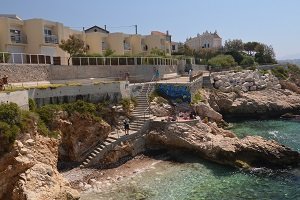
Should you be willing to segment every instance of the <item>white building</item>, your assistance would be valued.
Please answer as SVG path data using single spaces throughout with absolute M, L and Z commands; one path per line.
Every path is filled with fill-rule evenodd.
M 212 33 L 207 31 L 202 34 L 203 35 L 197 34 L 197 36 L 193 38 L 188 38 L 185 43 L 187 45 L 192 49 L 198 50 L 204 48 L 215 48 L 217 49 L 222 47 L 222 39 L 218 34 L 216 30 L 214 33 Z

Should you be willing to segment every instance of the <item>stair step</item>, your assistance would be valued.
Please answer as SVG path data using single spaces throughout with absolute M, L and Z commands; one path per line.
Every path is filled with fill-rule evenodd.
M 90 162 L 90 159 L 88 158 L 84 161 L 89 162 Z
M 87 162 L 83 162 L 83 165 L 87 165 L 89 163 Z
M 97 154 L 95 153 L 91 153 L 91 156 L 95 157 Z
M 96 150 L 102 151 L 103 149 L 103 147 L 98 147 Z
M 90 155 L 89 157 L 88 155 L 88 159 L 90 159 L 90 160 L 94 158 Z
M 101 152 L 97 150 L 97 149 L 93 151 L 94 153 L 99 154 Z
M 119 139 L 113 136 L 109 136 L 108 138 L 115 140 Z
M 110 145 L 112 143 L 108 141 L 104 141 L 103 145 L 104 144 L 106 146 Z

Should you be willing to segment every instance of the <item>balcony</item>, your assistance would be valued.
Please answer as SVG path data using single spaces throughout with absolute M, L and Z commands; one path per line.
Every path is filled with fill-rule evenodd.
M 126 43 L 124 43 L 124 50 L 126 51 L 131 50 L 130 44 Z
M 44 35 L 45 41 L 45 43 L 56 44 L 60 43 L 58 41 L 58 37 L 55 35 Z
M 27 37 L 25 35 L 17 34 L 11 34 L 11 41 L 12 43 L 25 44 L 27 43 Z

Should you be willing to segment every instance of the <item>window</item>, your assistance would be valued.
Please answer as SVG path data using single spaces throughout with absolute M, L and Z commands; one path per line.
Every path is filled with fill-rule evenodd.
M 52 30 L 51 30 L 47 28 L 44 29 L 44 34 L 47 35 L 52 35 Z
M 172 51 L 175 51 L 176 50 L 176 46 L 174 45 L 172 45 Z

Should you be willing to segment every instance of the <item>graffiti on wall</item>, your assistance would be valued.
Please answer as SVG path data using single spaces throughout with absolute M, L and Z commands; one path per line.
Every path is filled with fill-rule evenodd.
M 159 84 L 157 87 L 158 92 L 164 95 L 173 100 L 180 99 L 184 102 L 191 102 L 191 93 L 189 87 L 185 85 L 163 84 Z

